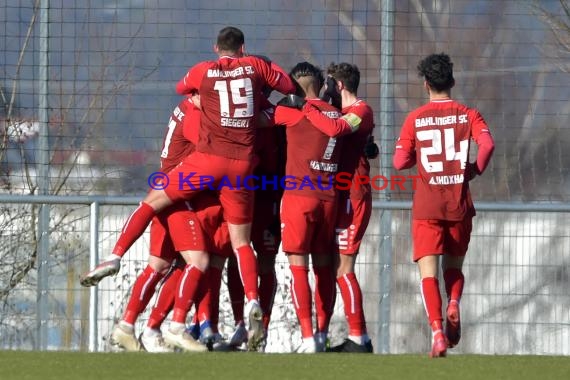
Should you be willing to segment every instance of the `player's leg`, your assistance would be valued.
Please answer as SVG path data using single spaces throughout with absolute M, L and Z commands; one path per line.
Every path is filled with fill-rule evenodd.
M 263 314 L 264 340 L 260 347 L 260 351 L 264 351 L 277 285 L 277 279 L 275 269 L 275 259 L 281 242 L 278 195 L 268 191 L 256 193 L 254 217 L 251 236 L 253 246 L 257 255 L 259 278 L 259 299 Z
M 244 299 L 245 295 L 240 277 L 236 256 L 232 254 L 228 261 L 227 272 L 227 285 L 233 314 L 235 323 L 235 330 L 231 335 L 229 341 L 229 345 L 235 348 L 240 347 L 243 343 L 247 343 L 248 337 L 247 329 L 246 329 L 244 321 Z
M 227 222 L 231 244 L 235 254 L 247 302 L 244 309 L 244 315 L 247 319 L 248 329 L 248 350 L 257 351 L 259 345 L 263 340 L 264 335 L 262 318 L 263 313 L 259 304 L 258 285 L 258 271 L 256 255 L 251 245 L 251 231 L 254 201 L 252 188 L 243 185 L 239 188 L 223 187 L 220 192 L 220 201 L 224 210 L 224 218 Z M 244 173 L 250 174 L 252 169 L 244 167 L 244 163 L 236 162 L 240 160 L 232 160 L 236 161 L 231 173 Z
M 231 255 L 231 248 L 227 227 L 223 222 L 221 205 L 217 194 L 212 192 L 204 192 L 194 197 L 192 203 L 196 210 L 196 215 L 202 228 L 206 248 L 209 253 L 210 263 L 205 275 L 205 291 L 204 296 L 197 305 L 197 311 L 192 322 L 196 324 L 192 335 L 201 342 L 207 346 L 209 350 L 213 349 L 214 343 L 222 340 L 218 330 L 219 296 L 221 282 L 222 272 L 227 256 L 223 256 L 221 247 L 225 245 L 229 246 Z
M 201 329 L 201 340 L 207 345 L 209 349 L 216 350 L 216 344 L 221 342 L 222 338 L 218 330 L 219 316 L 219 301 L 223 270 L 227 257 L 222 256 L 215 254 L 211 255 L 210 265 L 208 273 L 208 280 L 210 292 L 210 300 L 209 304 L 210 308 L 210 315 L 209 317 L 212 335 L 208 336 L 205 329 Z
M 108 276 L 115 275 L 120 269 L 120 262 L 125 253 L 132 245 L 144 232 L 154 216 L 167 206 L 172 203 L 164 191 L 160 190 L 151 190 L 147 196 L 129 217 L 123 227 L 119 238 L 111 254 L 93 269 L 83 274 L 80 278 L 80 284 L 86 287 L 95 286 L 104 278 Z
M 315 339 L 317 352 L 322 352 L 326 351 L 328 339 L 329 326 L 334 310 L 334 306 L 336 298 L 336 286 L 333 266 L 332 253 L 322 255 L 311 255 L 312 263 L 315 280 L 315 306 L 316 320 Z
M 203 296 L 200 291 L 204 289 L 204 274 L 208 266 L 209 257 L 206 251 L 182 251 L 181 253 L 186 263 L 183 273 L 179 281 L 174 302 L 172 320 L 164 333 L 164 339 L 169 344 L 191 352 L 202 352 L 207 351 L 207 347 L 198 342 L 187 333 L 185 327 L 186 319 L 188 312 L 199 296 Z
M 446 236 L 445 247 L 446 253 L 443 258 L 442 263 L 443 274 L 447 296 L 446 323 L 445 329 L 449 347 L 453 347 L 458 344 L 461 336 L 460 309 L 460 303 L 464 285 L 464 276 L 462 270 L 464 259 L 466 254 L 472 227 L 472 220 L 470 216 L 461 222 L 450 222 Z
M 189 203 L 185 202 L 180 203 L 184 207 L 169 217 L 168 222 L 170 232 L 175 249 L 180 252 L 186 264 L 178 285 L 173 307 L 172 320 L 164 334 L 165 342 L 188 351 L 206 351 L 207 347 L 199 343 L 186 332 L 185 326 L 187 314 L 194 303 L 198 303 L 205 293 L 206 286 L 205 273 L 209 264 L 209 258 L 205 236 L 205 232 L 202 227 L 201 218 L 208 214 L 210 207 L 209 203 L 198 204 L 202 194 L 196 196 L 194 204 L 195 209 L 191 208 Z
M 442 357 L 446 355 L 447 345 L 446 337 L 443 332 L 442 301 L 439 286 L 438 275 L 439 257 L 443 252 L 443 229 L 439 221 L 421 220 L 413 220 L 412 225 L 412 231 L 414 250 L 414 261 L 417 263 L 420 275 L 420 287 L 425 310 L 432 333 L 432 349 L 430 353 L 430 357 Z
M 313 270 L 315 278 L 315 300 L 316 322 L 317 322 L 315 334 L 316 347 L 318 352 L 324 352 L 327 347 L 329 325 L 334 311 L 334 306 L 336 299 L 336 283 L 334 271 L 334 253 L 336 250 L 334 242 L 334 232 L 336 216 L 337 212 L 336 201 L 328 201 L 320 200 L 321 213 L 319 220 L 316 224 L 312 240 L 311 255 Z
M 263 324 L 264 336 L 262 346 L 259 350 L 263 351 L 266 344 L 266 342 L 271 316 L 277 285 L 277 279 L 275 269 L 275 262 L 276 254 L 267 250 L 265 251 L 258 251 L 259 279 L 259 291 L 260 305 L 263 312 Z
M 297 353 L 316 353 L 316 343 L 314 337 L 312 318 L 312 293 L 309 282 L 309 256 L 315 225 L 314 221 L 320 220 L 315 214 L 319 212 L 319 200 L 315 198 L 292 195 L 286 191 L 281 204 L 282 248 L 288 260 L 291 273 L 291 293 L 293 304 L 300 326 L 302 338 L 301 346 L 297 349 Z
M 80 280 L 81 286 L 95 286 L 103 278 L 115 274 L 119 271 L 121 258 L 132 245 L 144 232 L 154 216 L 169 206 L 177 202 L 191 199 L 194 195 L 221 178 L 224 174 L 224 158 L 205 155 L 199 152 L 194 152 L 185 158 L 183 162 L 167 174 L 169 182 L 162 190 L 151 189 L 139 206 L 129 217 L 123 227 L 111 255 L 95 268 L 81 276 Z M 208 184 L 203 183 L 206 175 L 213 180 Z
M 178 286 L 179 280 L 183 272 L 184 264 L 175 264 L 171 269 L 164 279 L 158 292 L 156 301 L 151 311 L 147 324 L 140 338 L 141 345 L 147 352 L 171 352 L 172 348 L 165 343 L 161 331 L 161 326 L 174 305 L 175 294 Z M 183 263 L 183 260 L 180 256 L 177 263 Z
M 347 199 L 343 201 L 338 211 L 336 233 L 337 249 L 339 254 L 337 258 L 336 279 L 343 301 L 345 314 L 349 328 L 348 338 L 340 346 L 334 347 L 330 351 L 347 352 L 371 353 L 373 349 L 371 340 L 368 335 L 364 312 L 362 291 L 355 273 L 355 267 L 359 249 L 370 219 L 372 208 L 372 200 L 370 196 L 363 199 Z
M 137 278 L 132 288 L 128 303 L 121 320 L 114 329 L 111 335 L 111 343 L 121 347 L 128 351 L 138 351 L 141 349 L 139 341 L 135 338 L 134 325 L 138 317 L 144 310 L 155 292 L 156 287 L 170 268 L 175 256 L 174 248 L 167 232 L 164 214 L 163 217 L 158 216 L 153 219 L 150 230 L 150 254 L 147 267 L 143 271 Z

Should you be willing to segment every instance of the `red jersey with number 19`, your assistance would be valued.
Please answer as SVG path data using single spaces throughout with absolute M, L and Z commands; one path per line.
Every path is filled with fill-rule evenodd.
M 177 85 L 177 93 L 182 94 L 199 93 L 202 111 L 201 125 L 197 151 L 238 160 L 251 160 L 254 154 L 255 130 L 255 119 L 260 109 L 260 103 L 264 86 L 268 86 L 282 93 L 292 93 L 295 88 L 290 78 L 274 68 L 267 62 L 254 56 L 236 57 L 223 56 L 216 61 L 201 62 L 190 69 L 186 75 Z
M 437 100 L 428 103 L 411 112 L 406 119 L 403 125 L 396 149 L 402 149 L 411 154 L 415 154 L 416 161 L 420 178 L 416 183 L 412 213 L 413 219 L 431 219 L 457 221 L 463 220 L 465 216 L 475 215 L 475 210 L 472 202 L 467 179 L 465 179 L 466 164 L 468 160 L 471 139 L 477 139 L 480 134 L 489 132 L 486 122 L 478 111 L 452 100 Z

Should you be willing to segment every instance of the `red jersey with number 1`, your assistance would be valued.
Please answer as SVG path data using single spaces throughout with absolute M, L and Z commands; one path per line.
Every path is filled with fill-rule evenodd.
M 177 93 L 184 94 L 199 93 L 202 111 L 201 125 L 197 151 L 229 158 L 243 160 L 251 160 L 254 154 L 255 130 L 255 118 L 260 110 L 260 103 L 262 96 L 262 90 L 266 85 L 282 93 L 289 93 L 294 92 L 295 88 L 290 78 L 274 68 L 267 62 L 254 56 L 236 57 L 223 56 L 216 61 L 201 62 L 190 69 L 186 75 L 177 85 Z
M 298 109 L 276 106 L 274 118 L 275 124 L 286 125 L 287 154 L 285 184 L 285 190 L 293 194 L 314 197 L 326 200 L 334 200 L 336 196 L 336 190 L 334 186 L 334 177 L 338 170 L 340 155 L 340 140 L 335 137 L 330 137 L 312 124 L 309 120 L 305 118 L 303 113 Z M 306 99 L 329 118 L 338 119 L 343 115 L 333 106 L 319 99 Z
M 172 112 L 164 138 L 161 154 L 161 171 L 167 173 L 181 162 L 187 156 L 194 151 L 200 120 L 200 109 L 195 106 L 190 98 L 184 98 Z
M 442 100 L 430 102 L 411 112 L 407 117 L 403 125 L 396 149 L 402 149 L 411 154 L 415 154 L 419 177 L 416 183 L 412 212 L 413 219 L 432 219 L 456 221 L 463 220 L 465 216 L 475 215 L 475 210 L 470 195 L 468 182 L 465 178 L 466 164 L 468 160 L 471 139 L 477 139 L 480 134 L 489 132 L 486 122 L 478 111 L 452 100 Z

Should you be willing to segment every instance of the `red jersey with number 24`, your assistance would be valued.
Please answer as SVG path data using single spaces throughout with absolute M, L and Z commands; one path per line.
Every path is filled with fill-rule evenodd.
M 469 190 L 468 182 L 465 178 L 465 171 L 472 139 L 476 139 L 482 133 L 490 133 L 486 122 L 477 110 L 468 107 L 453 100 L 437 100 L 428 103 L 411 112 L 407 117 L 403 125 L 396 149 L 403 149 L 411 154 L 415 154 L 419 177 L 417 181 L 413 200 L 412 215 L 413 219 L 431 219 L 457 221 L 463 220 L 465 216 L 476 215 Z

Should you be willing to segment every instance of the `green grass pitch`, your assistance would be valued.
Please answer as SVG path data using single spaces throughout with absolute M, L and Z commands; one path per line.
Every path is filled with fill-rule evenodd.
M 182 379 L 213 380 L 218 379 L 237 380 L 241 379 L 256 380 L 300 380 L 304 379 L 319 380 L 413 379 L 430 380 L 453 379 L 457 380 L 482 379 L 548 380 L 553 379 L 570 379 L 570 358 L 546 356 L 503 356 L 451 355 L 447 358 L 431 359 L 424 355 L 306 354 L 211 353 L 197 354 L 98 353 L 58 352 L 0 351 L 0 379 L 5 380 L 19 379 L 62 380 L 66 379 L 83 380 L 93 379 L 97 380 Z

